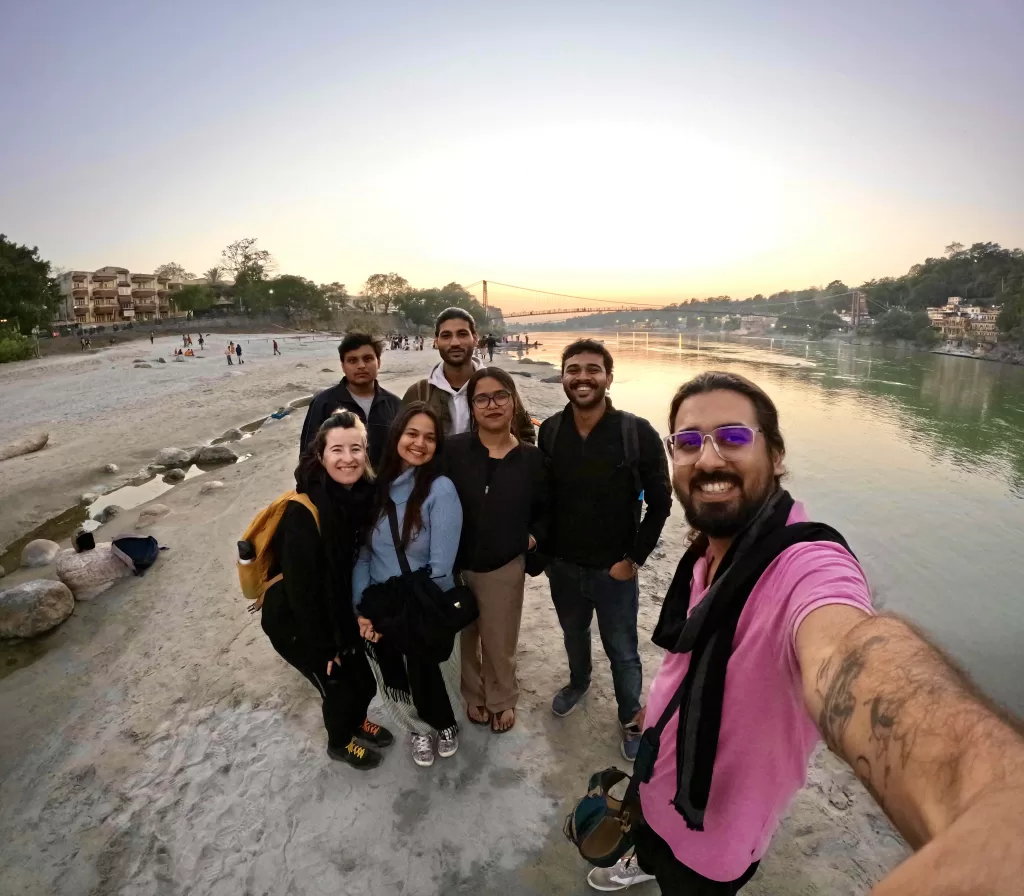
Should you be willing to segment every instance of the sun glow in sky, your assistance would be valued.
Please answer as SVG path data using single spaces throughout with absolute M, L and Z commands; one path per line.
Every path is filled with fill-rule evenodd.
M 694 296 L 748 294 L 897 274 L 954 240 L 1024 246 L 1024 64 L 1019 46 L 1024 6 L 1007 0 L 870 2 L 845 6 L 807 2 L 635 3 L 267 3 L 226 0 L 155 5 L 111 1 L 43 2 L 5 9 L 0 66 L 7 88 L 0 99 L 0 226 L 11 238 L 39 246 L 43 256 L 64 267 L 86 269 L 114 263 L 142 271 L 173 259 L 198 272 L 217 262 L 224 244 L 251 235 L 276 256 L 281 272 L 346 283 L 354 293 L 373 272 L 395 270 L 419 286 L 490 279 L 582 295 L 673 301 Z

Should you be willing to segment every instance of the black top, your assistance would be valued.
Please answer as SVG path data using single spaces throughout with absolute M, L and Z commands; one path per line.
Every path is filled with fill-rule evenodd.
M 529 535 L 534 535 L 538 542 L 543 540 L 546 528 L 547 486 L 543 457 L 538 447 L 522 441 L 503 458 L 491 458 L 474 431 L 449 437 L 446 441 L 444 455 L 445 473 L 455 485 L 463 509 L 463 524 L 456 568 L 477 572 L 488 572 L 502 567 L 527 550 Z
M 639 469 L 646 507 L 641 523 L 637 528 L 634 512 L 637 497 L 632 474 L 625 462 L 621 415 L 609 402 L 608 409 L 584 441 L 576 428 L 571 404 L 566 405 L 548 466 L 550 503 L 549 538 L 542 547 L 546 554 L 586 567 L 607 569 L 627 556 L 639 565 L 643 564 L 656 545 L 671 509 L 671 492 L 665 450 L 657 433 L 648 421 L 637 417 L 639 448 Z M 544 430 L 552 424 L 547 419 L 541 426 L 539 444 L 545 445 Z
M 398 397 L 374 383 L 374 395 L 369 415 L 365 414 L 362 408 L 353 398 L 347 387 L 347 378 L 343 378 L 339 384 L 318 393 L 309 406 L 300 437 L 300 452 L 315 439 L 318 430 L 325 420 L 339 408 L 351 411 L 359 417 L 367 428 L 368 442 L 368 454 L 371 465 L 377 466 L 386 445 L 389 428 L 402 403 Z

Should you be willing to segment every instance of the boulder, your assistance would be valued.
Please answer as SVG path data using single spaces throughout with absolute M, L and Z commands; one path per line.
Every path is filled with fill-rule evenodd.
M 133 359 L 132 363 L 135 364 L 140 364 L 145 363 L 145 359 L 140 359 L 136 358 L 138 359 Z
M 305 364 L 300 362 L 295 365 L 296 368 L 305 368 L 308 366 Z
M 527 357 L 519 360 L 519 364 L 533 364 L 538 363 L 533 359 Z
M 231 428 L 224 432 L 221 438 L 226 441 L 241 439 L 244 434 L 242 430 L 237 428 Z
M 166 362 L 165 358 L 161 357 L 157 357 L 159 358 L 154 359 L 156 363 L 162 363 L 160 364 L 166 363 Z
M 309 395 L 292 400 L 287 407 L 294 409 L 306 407 L 311 403 L 314 397 L 313 395 Z
M 327 367 L 329 368 L 322 368 L 320 372 L 323 373 L 334 373 L 335 371 L 331 368 Z
M 184 480 L 186 474 L 184 470 L 180 468 L 173 468 L 166 473 L 163 477 L 163 481 L 167 483 L 174 484 L 178 483 Z
M 134 369 L 152 368 L 152 364 L 147 363 L 134 364 Z
M 165 505 L 161 504 L 152 504 L 143 510 L 138 517 L 136 528 L 141 529 L 158 522 L 162 518 L 171 513 L 171 509 Z
M 82 601 L 90 600 L 107 590 L 118 580 L 132 574 L 131 570 L 120 557 L 113 553 L 110 542 L 98 542 L 94 549 L 78 553 L 70 549 L 62 551 L 57 560 L 56 570 L 59 578 L 71 591 L 75 600 Z
M 93 503 L 98 499 L 99 495 L 93 492 L 85 492 L 80 497 L 80 503 L 83 505 L 89 505 Z
M 0 461 L 35 452 L 45 447 L 48 441 L 48 431 L 40 434 L 24 437 L 0 448 Z
M 189 450 L 175 447 L 168 447 L 158 452 L 154 462 L 157 465 L 167 467 L 177 467 L 189 465 L 193 460 L 193 454 Z
M 512 375 L 519 376 L 528 378 L 532 378 L 532 374 L 528 372 L 524 371 L 519 371 L 513 370 L 508 372 Z
M 207 446 L 201 448 L 194 461 L 199 464 L 222 464 L 233 463 L 238 459 L 238 455 L 234 449 L 229 446 L 224 444 Z
M 302 383 L 288 382 L 282 391 L 307 391 L 313 387 Z
M 6 575 L 6 571 L 2 565 L 0 565 L 0 578 L 2 578 Z
M 47 566 L 54 561 L 60 549 L 58 543 L 45 539 L 35 539 L 26 544 L 22 551 L 21 558 L 21 565 L 25 567 L 34 568 Z
M 0 638 L 29 638 L 54 628 L 70 616 L 74 608 L 74 598 L 71 591 L 62 582 L 50 580 L 32 580 L 17 586 L 0 591 Z
M 223 481 L 213 480 L 206 483 L 201 487 L 200 492 L 201 495 L 211 493 L 226 487 Z
M 119 472 L 119 468 L 116 464 L 108 463 L 103 466 L 102 470 L 106 473 L 111 474 L 115 474 Z
M 117 505 L 109 505 L 99 512 L 95 518 L 99 523 L 106 523 L 122 512 L 123 508 Z

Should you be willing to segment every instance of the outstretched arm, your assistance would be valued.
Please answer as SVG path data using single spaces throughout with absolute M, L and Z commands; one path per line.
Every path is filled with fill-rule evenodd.
M 827 606 L 811 612 L 799 627 L 796 639 L 806 705 L 830 748 L 850 765 L 907 841 L 921 851 L 889 876 L 874 892 L 878 894 L 1017 894 L 1024 872 L 1024 741 L 1017 725 L 983 697 L 958 668 L 908 622 L 891 616 L 868 617 L 852 607 Z

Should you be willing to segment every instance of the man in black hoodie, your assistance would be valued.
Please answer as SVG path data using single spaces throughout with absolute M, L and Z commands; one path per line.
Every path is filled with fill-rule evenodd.
M 324 421 L 339 408 L 351 411 L 362 420 L 367 429 L 369 461 L 376 469 L 385 446 L 389 428 L 402 402 L 397 396 L 380 387 L 377 381 L 383 344 L 369 334 L 362 332 L 348 332 L 339 346 L 339 355 L 344 376 L 339 384 L 317 394 L 308 409 L 300 437 L 300 452 L 315 439 L 317 432 Z

